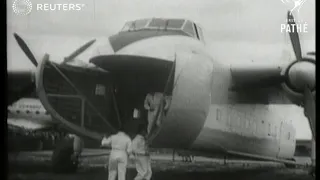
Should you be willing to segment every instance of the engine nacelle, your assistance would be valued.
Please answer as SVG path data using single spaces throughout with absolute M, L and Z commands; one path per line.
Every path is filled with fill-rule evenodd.
M 315 59 L 307 58 L 305 58 L 300 61 L 296 61 L 289 65 L 281 74 L 285 77 L 285 81 L 282 85 L 282 86 L 290 100 L 294 103 L 299 105 L 304 102 L 303 101 L 304 94 L 304 90 L 306 86 L 310 88 L 313 94 L 315 94 L 316 90 L 316 82 L 315 67 L 316 69 Z

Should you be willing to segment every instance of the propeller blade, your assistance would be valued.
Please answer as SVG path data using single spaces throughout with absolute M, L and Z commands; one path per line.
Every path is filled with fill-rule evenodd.
M 293 16 L 290 12 L 291 11 L 288 11 L 287 20 L 288 24 L 290 28 L 289 36 L 290 36 L 291 43 L 293 47 L 294 51 L 297 61 L 303 60 L 302 59 L 301 47 L 299 37 L 297 30 L 297 28 L 294 17 Z
M 28 47 L 24 40 L 18 35 L 19 34 L 14 33 L 14 36 L 21 49 L 23 50 L 26 55 L 35 66 L 37 67 L 38 64 L 36 59 L 31 51 Z
M 313 138 L 316 139 L 315 133 L 316 129 L 316 125 L 315 123 L 316 119 L 315 115 L 316 111 L 315 106 L 315 98 L 314 98 L 312 93 L 310 89 L 309 88 L 305 88 L 304 97 L 304 111 L 305 115 L 308 119 L 312 134 Z
M 96 40 L 94 39 L 90 41 L 83 45 L 67 57 L 65 58 L 63 63 L 66 63 L 72 60 L 77 56 L 80 54 L 92 45 Z

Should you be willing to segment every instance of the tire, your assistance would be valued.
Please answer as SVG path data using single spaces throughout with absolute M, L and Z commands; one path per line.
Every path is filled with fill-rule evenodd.
M 309 171 L 309 175 L 312 175 L 310 176 L 315 177 L 315 167 L 311 167 L 311 169 Z

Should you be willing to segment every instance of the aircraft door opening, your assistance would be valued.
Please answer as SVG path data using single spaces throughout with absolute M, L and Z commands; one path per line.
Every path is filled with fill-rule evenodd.
M 154 117 L 152 122 L 160 122 L 164 113 L 166 112 L 163 108 L 165 107 L 163 101 L 167 102 L 172 93 L 173 87 L 173 82 L 175 70 L 175 61 L 170 61 L 148 57 L 143 57 L 124 55 L 112 55 L 108 56 L 99 56 L 91 59 L 91 62 L 97 66 L 111 73 L 112 75 L 113 81 L 115 88 L 115 101 L 117 105 L 122 126 L 125 127 L 131 127 L 127 129 L 131 135 L 135 134 L 139 128 L 144 127 L 150 134 L 155 132 L 157 125 L 149 122 L 150 117 Z

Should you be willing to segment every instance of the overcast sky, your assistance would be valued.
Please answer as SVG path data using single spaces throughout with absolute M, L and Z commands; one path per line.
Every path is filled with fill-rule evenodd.
M 207 45 L 214 58 L 229 64 L 249 62 L 249 61 L 283 63 L 285 54 L 292 54 L 291 47 L 287 45 L 288 39 L 285 33 L 280 32 L 281 24 L 285 23 L 287 10 L 291 7 L 282 3 L 281 0 L 187 0 L 54 0 L 30 0 L 34 6 L 32 12 L 26 16 L 18 16 L 12 12 L 12 0 L 7 0 L 8 26 L 8 69 L 29 69 L 34 68 L 19 48 L 13 38 L 12 33 L 17 32 L 24 38 L 34 53 L 37 59 L 41 58 L 46 51 L 55 59 L 61 59 L 93 37 L 97 37 L 100 43 L 106 40 L 108 36 L 120 30 L 126 21 L 140 18 L 153 17 L 162 17 L 185 18 L 195 21 L 203 27 Z M 315 0 L 307 0 L 300 10 L 299 17 L 308 24 L 308 32 L 300 34 L 303 51 L 314 50 L 315 44 Z M 310 134 L 307 121 L 304 117 L 301 109 L 289 106 L 281 110 L 300 127 L 298 131 L 298 137 L 309 138 Z M 81 11 L 56 11 L 52 12 L 35 10 L 35 4 L 40 3 L 73 3 L 86 4 Z M 82 59 L 88 59 L 94 46 L 78 57 Z

